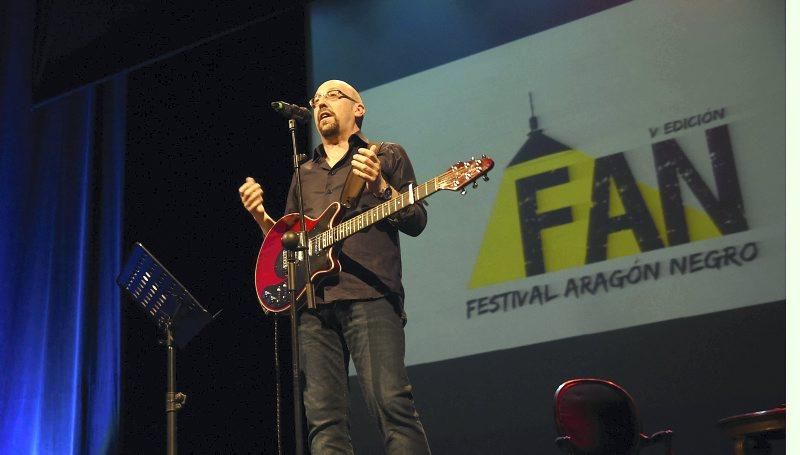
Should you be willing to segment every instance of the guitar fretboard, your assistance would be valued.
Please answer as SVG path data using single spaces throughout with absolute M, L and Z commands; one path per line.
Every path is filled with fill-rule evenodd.
M 414 203 L 427 197 L 441 189 L 439 186 L 440 180 L 444 178 L 447 172 L 413 188 L 410 195 L 407 188 L 397 196 L 335 226 L 311 238 L 309 244 L 312 254 L 316 253 L 329 247 L 338 242 L 343 240 L 359 231 L 372 225 Z

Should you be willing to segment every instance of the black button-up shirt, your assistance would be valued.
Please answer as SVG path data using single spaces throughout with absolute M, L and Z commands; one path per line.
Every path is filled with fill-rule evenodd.
M 343 241 L 338 256 L 343 270 L 337 275 L 324 279 L 316 294 L 326 303 L 344 300 L 361 300 L 393 295 L 403 298 L 404 292 L 401 280 L 402 269 L 398 230 L 412 236 L 418 236 L 427 224 L 427 214 L 422 202 L 415 202 L 392 216 L 354 234 Z M 323 146 L 315 147 L 310 160 L 301 165 L 300 170 L 306 216 L 316 219 L 331 203 L 339 201 L 345 181 L 351 169 L 352 156 L 358 148 L 368 147 L 368 140 L 359 132 L 349 138 L 349 148 L 347 154 L 332 167 L 327 163 Z M 381 171 L 386 181 L 398 192 L 407 192 L 410 184 L 417 185 L 412 165 L 405 151 L 399 144 L 383 143 L 377 153 L 381 163 Z M 365 190 L 354 213 L 358 213 L 384 202 Z M 285 214 L 298 212 L 296 178 L 293 178 L 287 198 Z

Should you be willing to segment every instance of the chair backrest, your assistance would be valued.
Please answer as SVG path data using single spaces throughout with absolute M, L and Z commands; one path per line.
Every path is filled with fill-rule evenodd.
M 625 455 L 638 453 L 640 441 L 641 425 L 635 405 L 631 397 L 622 387 L 608 380 L 587 378 L 567 380 L 557 389 L 554 399 L 555 418 L 557 429 L 563 440 L 567 440 L 572 453 L 597 455 L 604 454 Z

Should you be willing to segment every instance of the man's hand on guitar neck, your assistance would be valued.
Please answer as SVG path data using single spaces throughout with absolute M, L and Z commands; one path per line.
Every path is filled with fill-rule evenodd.
M 247 177 L 243 185 L 240 186 L 238 190 L 241 201 L 244 207 L 253 217 L 261 229 L 265 236 L 275 223 L 275 222 L 266 212 L 263 205 L 263 190 L 260 184 L 251 177 Z

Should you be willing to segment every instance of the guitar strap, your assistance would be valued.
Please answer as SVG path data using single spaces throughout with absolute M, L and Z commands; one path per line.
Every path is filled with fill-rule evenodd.
M 357 206 L 361 195 L 365 187 L 366 182 L 363 178 L 356 176 L 351 169 L 345 180 L 340 197 L 340 203 L 347 209 L 351 209 Z M 380 151 L 384 143 L 385 142 L 374 143 L 376 142 L 369 142 L 368 147 L 377 146 L 376 153 Z

